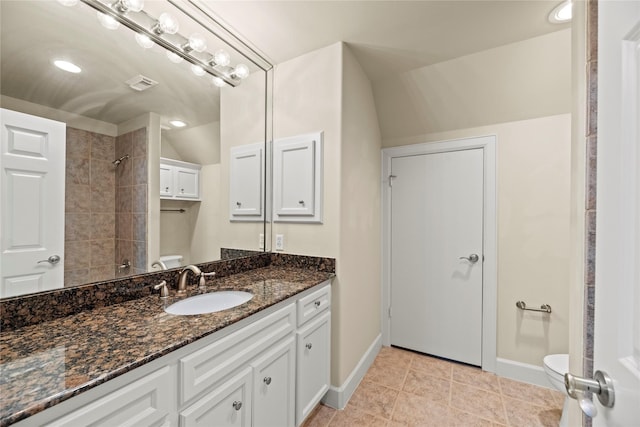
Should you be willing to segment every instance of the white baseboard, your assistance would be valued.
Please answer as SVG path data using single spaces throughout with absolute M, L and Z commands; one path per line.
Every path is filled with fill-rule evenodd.
M 380 333 L 367 350 L 354 369 L 343 384 L 339 387 L 331 386 L 324 397 L 322 401 L 327 406 L 337 409 L 344 409 L 346 405 L 375 359 L 382 346 L 382 336 Z
M 528 364 L 506 359 L 497 358 L 496 369 L 496 374 L 503 377 L 547 388 L 554 389 L 548 380 L 543 367 Z

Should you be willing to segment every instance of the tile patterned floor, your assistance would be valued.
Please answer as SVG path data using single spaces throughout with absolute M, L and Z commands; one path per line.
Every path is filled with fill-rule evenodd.
M 560 392 L 499 377 L 476 368 L 396 348 L 383 347 L 344 410 L 339 411 L 320 404 L 304 422 L 303 427 L 358 427 L 434 426 L 441 427 L 511 426 L 518 427 L 558 426 L 564 397 Z

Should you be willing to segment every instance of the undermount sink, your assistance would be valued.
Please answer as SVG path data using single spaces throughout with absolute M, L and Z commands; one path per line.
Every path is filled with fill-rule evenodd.
M 165 312 L 176 315 L 192 315 L 212 313 L 232 308 L 240 305 L 252 299 L 254 294 L 243 291 L 219 291 L 193 296 L 180 301 L 176 302 L 165 308 Z

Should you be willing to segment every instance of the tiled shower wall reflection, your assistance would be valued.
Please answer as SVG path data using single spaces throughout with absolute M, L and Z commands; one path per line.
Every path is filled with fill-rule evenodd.
M 65 236 L 64 285 L 70 286 L 114 277 L 115 229 L 115 176 L 113 163 L 115 152 L 115 141 L 114 137 L 68 127 L 67 132 L 66 157 L 65 212 Z
M 146 272 L 147 150 L 147 134 L 146 127 L 117 137 L 67 127 L 65 203 L 65 236 L 64 285 L 70 286 Z M 112 161 L 125 155 L 130 155 L 116 167 Z M 121 267 L 128 260 L 130 267 Z
M 116 169 L 116 202 L 115 206 L 116 226 L 115 254 L 116 272 L 117 276 L 142 273 L 146 272 L 147 256 L 147 145 L 147 135 L 146 128 L 142 128 L 119 136 L 115 139 L 115 157 L 119 158 L 128 155 L 129 159 L 124 159 Z M 132 265 L 128 268 L 121 268 L 127 261 Z

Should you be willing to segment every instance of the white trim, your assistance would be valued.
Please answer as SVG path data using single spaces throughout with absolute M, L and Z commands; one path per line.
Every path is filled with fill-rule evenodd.
M 390 325 L 388 313 L 390 305 L 391 219 L 391 196 L 389 184 L 389 177 L 391 173 L 391 158 L 482 148 L 484 155 L 484 250 L 482 315 L 483 319 L 482 338 L 482 369 L 491 372 L 496 372 L 497 344 L 497 229 L 496 146 L 496 135 L 418 144 L 382 149 L 382 254 L 383 258 L 382 273 L 382 341 L 385 346 L 390 346 Z
M 382 346 L 382 336 L 378 335 L 358 363 L 344 383 L 339 387 L 331 386 L 322 401 L 325 405 L 337 409 L 344 409 L 352 395 L 374 361 Z
M 519 362 L 507 359 L 499 358 L 498 357 L 496 365 L 496 374 L 502 377 L 551 389 L 555 389 L 550 383 L 544 370 L 544 368 L 534 365 Z

